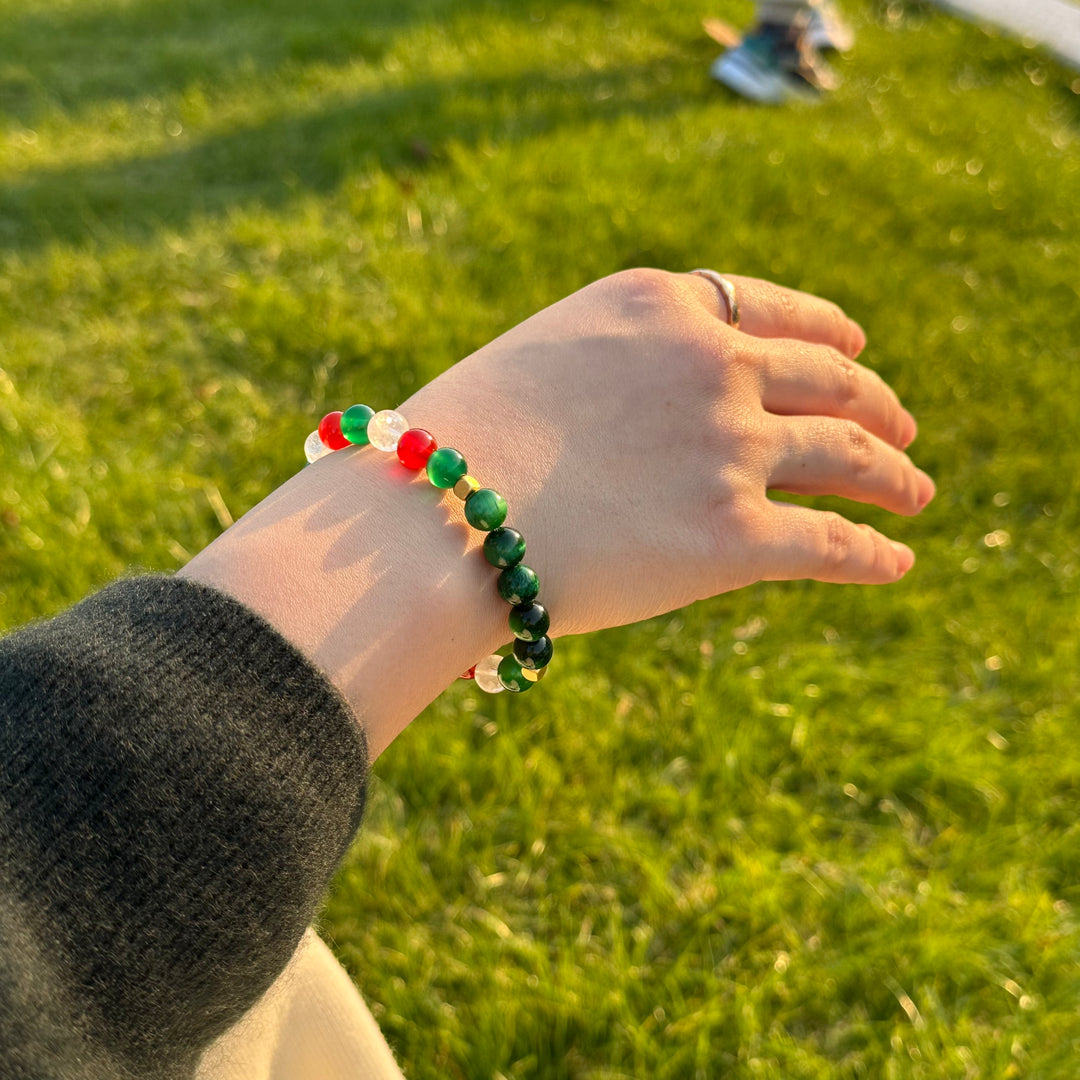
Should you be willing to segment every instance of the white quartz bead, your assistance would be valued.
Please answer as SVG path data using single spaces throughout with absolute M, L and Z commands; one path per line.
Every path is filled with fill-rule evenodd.
M 312 463 L 333 452 L 320 440 L 318 430 L 314 430 L 307 437 L 304 444 L 304 452 L 308 463 Z
M 502 692 L 504 688 L 498 676 L 498 667 L 503 658 L 496 653 L 485 658 L 476 665 L 474 676 L 474 680 L 481 690 L 492 694 Z
M 386 452 L 395 452 L 400 438 L 410 426 L 404 416 L 393 410 L 382 410 L 374 414 L 369 421 L 367 431 L 370 444 L 379 450 Z

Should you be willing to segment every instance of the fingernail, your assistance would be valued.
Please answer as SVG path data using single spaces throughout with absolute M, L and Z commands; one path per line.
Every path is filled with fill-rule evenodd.
M 936 486 L 930 476 L 921 470 L 917 470 L 918 480 L 918 502 L 920 511 L 932 500 L 936 492 Z
M 914 552 L 908 547 L 900 542 L 890 541 L 892 547 L 897 557 L 897 576 L 901 577 L 907 573 L 914 564 L 915 560 Z
M 861 326 L 853 320 L 848 319 L 851 331 L 851 356 L 857 356 L 865 347 L 867 342 L 867 338 L 865 333 Z

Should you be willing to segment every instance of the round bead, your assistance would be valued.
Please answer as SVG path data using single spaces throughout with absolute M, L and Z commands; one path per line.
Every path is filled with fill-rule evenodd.
M 415 470 L 419 470 L 425 468 L 431 455 L 439 448 L 432 434 L 423 428 L 413 428 L 406 431 L 401 435 L 396 448 L 398 458 L 405 467 Z
M 459 678 L 464 679 L 472 679 L 475 677 L 476 665 L 473 665 L 466 671 L 460 674 Z
M 427 462 L 427 473 L 429 481 L 436 487 L 442 489 L 454 488 L 456 484 L 467 472 L 467 466 L 464 458 L 459 451 L 449 447 L 440 447 L 432 454 Z
M 483 543 L 484 556 L 491 565 L 501 568 L 508 568 L 520 562 L 525 552 L 525 541 L 521 534 L 512 528 L 501 526 L 488 534 Z
M 553 644 L 550 638 L 544 636 L 532 641 L 519 639 L 515 641 L 513 648 L 513 654 L 522 667 L 537 670 L 541 669 L 547 666 L 553 656 Z
M 475 667 L 474 678 L 477 685 L 482 690 L 488 693 L 500 693 L 504 688 L 498 676 L 498 670 L 503 658 L 496 654 L 492 654 L 479 662 Z
M 306 459 L 310 464 L 333 452 L 320 439 L 318 429 L 310 433 L 307 437 L 304 444 L 304 451 Z
M 470 495 L 479 490 L 480 485 L 476 478 L 470 475 L 466 474 L 454 484 L 453 489 L 454 495 L 464 502 Z
M 342 433 L 340 421 L 343 414 L 339 410 L 325 415 L 319 423 L 318 432 L 319 437 L 323 444 L 331 450 L 337 450 L 348 446 L 349 442 Z
M 506 518 L 507 508 L 505 500 L 493 489 L 481 488 L 469 496 L 464 503 L 465 516 L 470 525 L 479 530 L 490 531 L 501 525 Z
M 532 688 L 533 682 L 525 677 L 521 666 L 514 656 L 507 656 L 501 660 L 497 670 L 498 677 L 503 688 L 515 693 L 524 692 Z
M 533 670 L 528 668 L 522 668 L 522 674 L 525 679 L 533 683 L 541 681 L 547 675 L 548 668 L 546 667 L 537 670 Z
M 537 603 L 516 605 L 511 611 L 509 618 L 509 626 L 515 637 L 525 641 L 534 641 L 544 636 L 549 628 L 550 624 L 550 617 L 545 607 Z
M 497 580 L 497 587 L 500 595 L 504 600 L 513 605 L 520 605 L 525 604 L 535 599 L 539 591 L 539 584 L 537 576 L 533 570 L 522 563 L 502 571 Z
M 374 414 L 368 423 L 367 432 L 370 444 L 379 450 L 386 452 L 395 452 L 399 438 L 408 430 L 409 425 L 404 416 L 393 410 L 383 410 Z
M 368 425 L 370 420 L 375 414 L 371 408 L 362 404 L 356 404 L 345 410 L 341 417 L 340 424 L 342 433 L 349 443 L 357 445 L 367 445 L 369 441 L 368 434 Z

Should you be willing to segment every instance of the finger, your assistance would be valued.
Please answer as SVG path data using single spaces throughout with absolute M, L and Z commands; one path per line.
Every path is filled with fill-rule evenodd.
M 781 339 L 764 345 L 761 351 L 763 377 L 762 404 L 769 412 L 782 415 L 819 415 L 854 420 L 871 433 L 904 450 L 914 439 L 918 431 L 915 419 L 901 404 L 896 394 L 878 374 L 855 361 L 833 347 Z
M 725 274 L 726 279 L 734 286 L 740 312 L 740 329 L 748 334 L 765 338 L 794 338 L 813 343 L 828 345 L 853 358 L 861 352 L 866 342 L 866 336 L 861 327 L 847 316 L 836 304 L 807 293 L 787 288 L 761 279 Z M 727 322 L 731 322 L 726 303 L 715 286 L 705 278 L 691 275 L 698 283 L 699 294 L 710 310 Z
M 852 523 L 839 514 L 776 502 L 772 504 L 771 541 L 765 540 L 765 555 L 772 568 L 761 575 L 766 580 L 792 580 L 806 578 L 832 583 L 875 584 L 891 583 L 903 577 L 915 562 L 914 553 L 905 545 L 888 539 L 868 525 Z
M 854 421 L 802 416 L 776 418 L 778 454 L 767 480 L 767 487 L 805 495 L 836 495 L 877 506 L 904 515 L 918 514 L 934 495 L 934 484 L 930 477 L 916 467 L 904 453 L 873 435 Z

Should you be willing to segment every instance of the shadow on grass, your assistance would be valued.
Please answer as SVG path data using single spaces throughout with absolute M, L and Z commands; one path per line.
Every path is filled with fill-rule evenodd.
M 521 12 L 511 0 L 394 0 L 375 3 L 352 0 L 236 0 L 139 0 L 124 7 L 34 11 L 0 19 L 0 115 L 32 126 L 36 115 L 49 106 L 75 111 L 101 100 L 133 101 L 180 92 L 195 84 L 215 84 L 272 72 L 290 62 L 308 63 L 380 62 L 403 27 L 413 22 L 458 19 L 483 11 Z
M 537 70 L 508 77 L 428 80 L 397 90 L 381 91 L 317 113 L 284 115 L 262 124 L 203 139 L 171 152 L 113 162 L 34 171 L 15 181 L 0 185 L 0 249 L 26 252 L 54 242 L 81 244 L 142 237 L 163 227 L 179 228 L 193 216 L 220 214 L 237 205 L 281 206 L 295 197 L 299 189 L 320 192 L 331 190 L 349 173 L 374 164 L 392 170 L 416 170 L 449 143 L 512 142 L 583 121 L 609 122 L 628 113 L 656 117 L 676 111 L 684 101 L 663 78 L 669 62 L 658 60 L 646 64 L 564 77 Z

